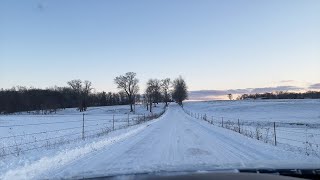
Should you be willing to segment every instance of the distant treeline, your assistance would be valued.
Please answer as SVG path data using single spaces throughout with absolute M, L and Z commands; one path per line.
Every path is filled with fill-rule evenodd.
M 35 111 L 40 114 L 45 114 L 54 112 L 58 109 L 70 108 L 74 107 L 78 107 L 80 111 L 84 111 L 89 106 L 98 106 L 125 105 L 129 104 L 128 98 L 126 96 L 124 92 L 114 93 L 110 92 L 88 93 L 86 94 L 85 90 L 81 91 L 77 91 L 69 87 L 58 87 L 47 89 L 41 89 L 21 87 L 14 87 L 14 88 L 3 90 L 5 89 L 0 89 L 0 113 L 3 114 L 18 112 L 23 111 Z M 137 95 L 137 99 L 140 97 Z
M 155 106 L 160 102 L 164 102 L 166 105 L 173 100 L 182 106 L 182 101 L 188 97 L 186 83 L 182 77 L 176 78 L 172 83 L 169 77 L 161 80 L 157 79 L 149 79 L 146 85 L 146 89 L 143 95 L 139 95 L 139 81 L 136 77 L 136 73 L 132 72 L 127 72 L 126 74 L 118 76 L 114 79 L 114 82 L 120 91 L 116 93 L 108 92 L 92 92 L 92 83 L 89 81 L 84 81 L 77 79 L 67 82 L 68 86 L 64 87 L 57 87 L 45 89 L 29 88 L 19 86 L 8 89 L 0 89 L 0 114 L 6 114 L 25 111 L 29 112 L 32 111 L 37 114 L 41 114 L 56 113 L 57 109 L 73 108 L 77 107 L 80 112 L 87 110 L 87 107 L 94 106 L 130 105 L 130 111 L 133 112 L 135 103 L 140 103 L 144 105 L 146 109 L 152 112 L 152 105 Z M 170 87 L 174 87 L 171 91 Z
M 288 92 L 279 91 L 279 92 L 270 93 L 254 94 L 244 94 L 238 97 L 238 99 L 242 100 L 249 99 L 320 99 L 320 92 L 316 91 L 310 91 L 302 93 Z

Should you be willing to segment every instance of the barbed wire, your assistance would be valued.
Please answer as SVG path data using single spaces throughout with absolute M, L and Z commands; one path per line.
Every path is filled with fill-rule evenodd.
M 29 136 L 41 134 L 56 132 L 58 132 L 62 131 L 75 129 L 82 128 L 82 126 L 77 126 L 79 127 L 75 127 L 60 129 L 48 131 L 37 132 L 33 133 L 21 134 L 9 136 L 4 137 L 0 137 L 0 139 L 7 139 L 17 137 L 25 136 Z
M 307 146 L 307 144 L 312 145 L 320 146 L 320 144 L 312 142 L 311 141 L 316 141 L 313 137 L 312 140 L 311 140 L 309 136 L 311 135 L 314 136 L 312 137 L 320 135 L 319 133 L 316 133 L 308 132 L 306 128 L 304 131 L 285 130 L 286 127 L 279 127 L 275 125 L 280 124 L 286 124 L 293 125 L 298 123 L 291 123 L 293 122 L 288 123 L 273 121 L 275 122 L 255 122 L 252 124 L 245 125 L 245 122 L 249 122 L 247 121 L 243 121 L 242 119 L 238 118 L 233 118 L 233 120 L 230 120 L 230 119 L 223 116 L 219 117 L 215 116 L 210 116 L 206 114 L 197 113 L 184 109 L 183 110 L 184 112 L 190 116 L 197 119 L 201 119 L 207 121 L 211 124 L 219 124 L 219 128 L 220 127 L 226 128 L 232 130 L 249 137 L 253 138 L 255 137 L 254 133 L 251 133 L 250 136 L 242 133 L 239 131 L 241 130 L 240 126 L 242 125 L 242 130 L 244 129 L 248 131 L 247 127 L 248 128 L 253 127 L 251 128 L 256 128 L 260 126 L 259 123 L 262 124 L 268 124 L 269 128 L 274 128 L 274 134 L 273 134 L 275 145 L 278 141 L 278 143 L 284 144 L 295 147 L 302 148 L 304 147 L 286 143 L 284 143 L 278 140 L 283 140 L 301 143 L 301 145 Z M 306 140 L 302 140 L 293 139 L 286 137 L 284 137 L 275 132 L 278 131 L 286 133 L 296 134 L 300 136 L 305 134 Z M 308 123 L 303 123 L 304 127 L 300 129 L 309 127 Z M 267 138 L 270 138 L 271 134 L 267 133 Z M 258 140 L 266 140 L 264 139 L 259 139 L 258 137 Z M 256 136 L 260 135 L 261 132 Z M 215 123 L 210 123 L 210 122 L 214 122 Z M 243 126 L 246 127 L 246 128 L 243 128 Z M 216 119 L 219 118 L 219 120 Z M 264 127 L 266 126 L 261 126 Z
M 79 120 L 62 121 L 54 122 L 48 122 L 38 123 L 22 124 L 5 125 L 1 125 L 0 128 L 5 128 L 20 127 L 31 126 L 46 125 L 59 124 L 70 123 L 77 122 L 81 122 L 83 121 L 82 117 L 80 118 L 79 116 Z M 92 119 L 88 119 L 88 120 L 86 119 L 85 121 L 90 121 L 107 120 L 111 120 L 109 121 L 118 120 L 125 120 L 129 119 L 126 117 L 122 117 L 124 118 L 116 118 L 112 119 L 114 118 L 106 119 L 96 119 L 98 120 Z
M 224 120 L 228 120 L 236 122 L 238 119 L 242 121 L 242 122 L 249 123 L 262 123 L 266 124 L 275 122 L 279 124 L 296 125 L 302 125 L 300 126 L 306 125 L 310 127 L 310 126 L 314 125 L 318 125 L 320 128 L 320 124 L 307 123 L 299 122 L 284 122 L 277 120 L 279 121 L 268 121 L 260 122 L 253 119 L 248 120 L 250 119 L 240 118 L 224 116 L 218 116 L 212 115 L 205 113 L 195 113 L 191 111 L 184 109 L 185 113 L 187 111 L 191 113 L 195 116 L 199 115 L 200 117 L 206 115 L 208 119 L 213 118 L 214 122 L 215 120 L 217 121 L 221 120 L 223 118 Z
M 98 135 L 102 133 L 108 133 L 113 130 L 116 130 L 141 123 L 141 122 L 151 120 L 155 118 L 160 117 L 165 111 L 164 109 L 162 112 L 151 115 L 139 114 L 130 116 L 130 114 L 122 115 L 121 118 L 114 118 L 114 115 L 110 115 L 111 118 L 87 119 L 82 118 L 87 116 L 82 114 L 79 120 L 64 121 L 41 123 L 19 124 L 0 126 L 0 128 L 8 128 L 17 127 L 32 126 L 47 125 L 68 123 L 73 122 L 71 123 L 77 122 L 83 124 L 80 126 L 44 131 L 29 133 L 8 136 L 0 137 L 0 141 L 1 140 L 20 137 L 24 137 L 24 139 L 28 139 L 26 137 L 42 134 L 46 134 L 71 130 L 79 130 L 79 132 L 75 132 L 47 138 L 43 139 L 34 139 L 36 140 L 20 143 L 16 143 L 16 139 L 13 143 L 15 144 L 0 147 L 4 151 L 15 151 L 11 153 L 2 153 L 2 155 L 0 151 L 0 156 L 6 156 L 14 154 L 19 154 L 19 153 L 41 148 L 48 146 L 47 144 L 40 146 L 36 146 L 37 144 L 41 144 L 42 142 L 46 142 L 51 141 L 55 139 L 60 139 L 65 137 L 80 136 L 75 139 L 80 139 Z M 26 149 L 22 146 L 30 146 L 35 144 L 36 147 Z M 17 152 L 13 149 L 11 149 L 16 147 L 22 149 Z M 96 124 L 89 124 L 93 122 L 100 122 Z M 117 127 L 114 127 L 114 123 L 118 123 Z M 94 129 L 89 129 L 92 127 L 99 127 Z M 69 138 L 63 141 L 70 141 L 70 138 Z M 85 133 L 87 135 L 84 137 Z M 112 128 L 109 126 L 113 126 Z M 22 139 L 18 139 L 21 141 Z M 88 123 L 84 122 L 90 122 Z

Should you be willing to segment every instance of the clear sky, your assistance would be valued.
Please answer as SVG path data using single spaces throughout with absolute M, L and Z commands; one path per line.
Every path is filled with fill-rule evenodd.
M 190 90 L 218 90 L 265 87 L 286 85 L 307 87 L 313 84 L 320 83 L 320 0 L 314 0 L 240 0 L 142 0 L 49 0 L 0 0 L 0 88 L 8 88 L 18 85 L 39 87 L 43 88 L 55 85 L 64 86 L 67 81 L 74 79 L 90 80 L 98 91 L 115 91 L 116 87 L 113 82 L 114 77 L 129 71 L 137 72 L 142 88 L 148 78 L 172 78 L 182 75 L 187 81 Z

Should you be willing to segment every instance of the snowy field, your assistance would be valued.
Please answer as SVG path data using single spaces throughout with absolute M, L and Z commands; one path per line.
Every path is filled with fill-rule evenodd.
M 275 144 L 275 133 L 277 144 L 291 150 L 295 150 L 307 154 L 312 154 L 320 156 L 320 100 L 245 100 L 243 101 L 219 101 L 197 102 L 189 102 L 185 104 L 184 108 L 195 116 L 201 117 L 206 116 L 207 120 L 218 126 L 222 126 L 223 122 L 225 127 L 238 131 L 240 125 L 240 131 L 248 136 L 264 141 L 271 144 Z
M 296 152 L 292 152 L 239 134 L 230 130 L 210 125 L 208 123 L 189 116 L 178 106 L 171 104 L 164 115 L 157 119 L 121 130 L 110 133 L 107 137 L 94 139 L 83 144 L 78 144 L 60 151 L 45 155 L 37 160 L 33 160 L 20 165 L 7 169 L 0 174 L 0 179 L 47 179 L 95 177 L 112 175 L 142 173 L 172 171 L 199 171 L 241 168 L 315 168 L 320 167 L 319 158 L 313 156 L 309 156 Z
M 83 144 L 83 140 L 102 137 L 114 130 L 121 129 L 147 120 L 152 114 L 141 105 L 136 105 L 136 113 L 129 113 L 129 105 L 124 106 L 89 107 L 87 111 L 83 113 L 76 110 L 76 108 L 72 108 L 56 111 L 58 112 L 45 115 L 25 112 L 11 115 L 0 115 L 0 171 L 11 167 L 21 162 L 24 163 L 32 159 L 36 159 L 44 154 L 68 147 L 72 147 L 74 143 Z M 164 104 L 159 104 L 158 106 L 153 108 L 153 113 L 158 114 L 164 110 Z
M 307 132 L 319 132 L 316 118 L 319 118 L 316 111 L 317 101 L 244 101 L 239 102 L 219 101 L 213 102 L 189 102 L 185 104 L 185 110 L 173 103 L 169 106 L 164 114 L 159 118 L 134 125 L 135 119 L 140 118 L 147 112 L 144 107 L 136 106 L 136 114 L 129 114 L 129 124 L 134 126 L 128 126 L 128 106 L 98 107 L 89 108 L 85 116 L 85 123 L 88 127 L 85 131 L 85 140 L 82 140 L 82 114 L 73 109 L 66 109 L 50 115 L 29 115 L 24 113 L 19 115 L 0 116 L 2 137 L 15 136 L 14 141 L 10 142 L 5 137 L 1 139 L 3 147 L 18 142 L 17 146 L 13 146 L 14 154 L 1 157 L 0 164 L 0 179 L 42 179 L 77 178 L 124 174 L 172 171 L 195 171 L 242 168 L 320 168 L 320 156 L 312 153 L 306 154 L 304 146 L 300 149 L 294 149 L 290 141 L 279 141 L 277 146 L 273 145 L 272 140 L 267 143 L 221 127 L 220 120 L 214 118 L 214 125 L 205 121 L 188 115 L 185 111 L 191 111 L 205 114 L 209 117 L 221 117 L 228 113 L 224 127 L 228 125 L 227 120 L 242 115 L 243 120 L 253 114 L 255 120 L 248 119 L 245 123 L 241 125 L 241 129 L 256 130 L 257 123 L 261 123 L 261 131 L 269 123 L 280 117 L 278 123 L 278 138 L 285 135 L 289 139 L 299 138 L 296 136 L 292 136 L 280 131 L 285 129 L 296 133 L 301 129 L 298 124 L 312 124 L 313 126 L 307 126 Z M 42 139 L 46 139 L 47 146 L 17 153 L 20 148 L 44 145 Z M 73 130 L 62 130 L 61 135 L 53 130 L 70 128 L 81 125 L 76 131 L 76 137 L 71 136 Z M 304 121 L 290 121 L 290 117 L 306 114 Z M 120 118 L 115 124 L 118 130 L 112 131 L 104 131 L 112 128 L 113 116 Z M 305 106 L 295 109 L 295 113 L 290 113 L 290 106 L 299 106 L 305 102 Z M 91 125 L 97 129 L 91 137 L 89 132 Z M 163 105 L 159 105 L 154 111 L 160 113 L 163 109 Z M 232 117 L 232 106 L 239 112 Z M 50 133 L 32 134 L 40 131 L 54 131 Z M 288 113 L 288 117 L 281 111 L 281 107 Z M 18 144 L 30 141 L 36 144 Z M 37 138 L 25 138 L 29 136 L 37 136 Z M 264 105 L 266 110 L 260 112 Z M 308 106 L 309 102 L 316 105 Z M 61 141 L 54 141 L 55 137 Z M 65 124 L 59 123 L 65 120 Z M 21 128 L 18 124 L 24 124 Z M 279 116 L 275 116 L 278 111 Z M 77 121 L 67 123 L 67 121 Z M 20 143 L 18 138 L 22 138 Z

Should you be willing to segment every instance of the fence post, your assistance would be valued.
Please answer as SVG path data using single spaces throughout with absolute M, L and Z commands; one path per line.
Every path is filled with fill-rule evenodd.
M 223 124 L 223 116 L 222 119 L 222 127 L 224 127 Z
M 277 146 L 277 142 L 276 129 L 276 123 L 275 122 L 273 123 L 274 127 L 274 136 L 275 146 Z
M 240 129 L 240 125 L 239 120 L 238 118 L 238 123 L 239 133 L 241 133 Z
M 114 130 L 114 113 L 113 115 L 113 132 Z
M 82 133 L 82 140 L 84 140 L 84 118 L 85 114 L 83 112 L 83 120 Z
M 129 113 L 128 116 L 128 120 L 127 118 L 128 122 L 128 127 L 129 125 Z
M 305 134 L 306 142 L 305 141 L 306 149 L 306 155 L 310 156 L 309 155 L 308 150 L 308 138 L 307 127 L 307 123 L 306 125 L 305 128 L 306 126 L 305 130 Z

